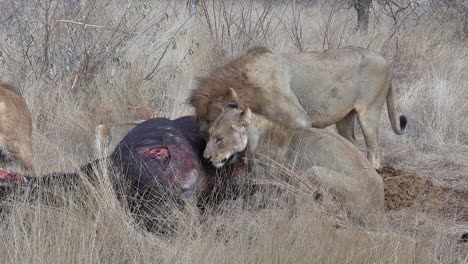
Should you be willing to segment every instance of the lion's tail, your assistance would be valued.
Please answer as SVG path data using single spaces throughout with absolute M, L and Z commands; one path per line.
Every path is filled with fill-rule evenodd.
M 387 95 L 387 110 L 392 129 L 396 134 L 400 135 L 404 134 L 405 129 L 407 124 L 407 120 L 406 116 L 402 115 L 399 118 L 400 124 L 400 128 L 397 127 L 397 124 L 395 114 L 394 98 L 392 85 L 391 84 Z

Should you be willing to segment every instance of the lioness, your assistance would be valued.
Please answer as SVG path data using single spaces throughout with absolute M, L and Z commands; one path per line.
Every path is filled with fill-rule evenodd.
M 356 216 L 364 216 L 375 210 L 383 210 L 384 202 L 384 186 L 381 178 L 355 146 L 345 139 L 336 134 L 313 128 L 290 128 L 280 125 L 252 112 L 248 107 L 244 109 L 236 103 L 228 103 L 209 130 L 210 137 L 204 152 L 202 156 L 212 162 L 214 166 L 221 167 L 228 163 L 239 155 L 245 155 L 247 161 L 256 161 L 266 155 L 276 160 L 285 157 L 307 176 L 312 177 L 318 184 L 330 189 L 344 198 L 344 202 L 348 207 L 350 212 Z
M 8 83 L 0 83 L 0 167 L 17 171 L 31 173 L 35 174 L 33 163 L 32 146 L 32 121 L 30 112 L 28 106 L 15 85 Z
M 367 49 L 354 47 L 318 52 L 294 54 L 274 54 L 264 47 L 255 47 L 223 67 L 217 69 L 206 77 L 200 79 L 196 88 L 192 90 L 189 102 L 195 109 L 195 115 L 201 126 L 202 131 L 206 132 L 229 99 L 229 88 L 233 88 L 239 95 L 239 103 L 251 109 L 252 112 L 266 116 L 268 119 L 294 127 L 309 127 L 324 128 L 335 123 L 340 134 L 355 144 L 354 123 L 357 115 L 367 146 L 367 158 L 375 168 L 380 168 L 380 155 L 377 148 L 377 144 L 380 116 L 385 101 L 387 102 L 388 112 L 393 132 L 402 135 L 406 125 L 406 117 L 400 116 L 400 129 L 398 129 L 395 116 L 392 82 L 392 69 L 389 63 L 381 56 Z

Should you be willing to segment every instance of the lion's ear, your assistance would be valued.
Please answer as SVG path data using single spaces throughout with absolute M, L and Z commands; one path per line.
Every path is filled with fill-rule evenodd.
M 228 97 L 228 101 L 235 102 L 237 103 L 238 102 L 238 98 L 237 93 L 233 88 L 229 88 L 227 96 Z
M 245 110 L 241 112 L 240 116 L 239 121 L 242 126 L 246 126 L 250 124 L 251 119 L 252 115 L 250 108 L 246 108 Z

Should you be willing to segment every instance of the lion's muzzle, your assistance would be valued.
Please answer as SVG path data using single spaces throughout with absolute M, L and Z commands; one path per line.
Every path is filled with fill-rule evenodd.
M 223 155 L 217 155 L 219 156 L 215 158 L 210 156 L 210 157 L 205 158 L 209 160 L 216 168 L 220 168 L 227 164 L 232 162 L 235 161 L 236 157 L 236 155 L 233 155 L 235 154 L 231 152 Z

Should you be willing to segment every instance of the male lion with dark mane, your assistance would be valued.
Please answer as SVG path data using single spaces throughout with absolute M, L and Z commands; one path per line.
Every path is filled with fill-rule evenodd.
M 254 47 L 242 55 L 198 81 L 198 85 L 191 93 L 189 102 L 195 109 L 195 114 L 202 130 L 206 133 L 229 99 L 229 87 L 237 92 L 240 104 L 250 108 L 252 112 L 262 115 L 271 120 L 293 127 L 309 127 L 324 128 L 335 123 L 339 134 L 355 144 L 354 123 L 357 115 L 366 143 L 368 159 L 375 168 L 380 168 L 380 153 L 377 148 L 377 144 L 380 116 L 385 100 L 387 103 L 388 113 L 393 131 L 397 134 L 403 134 L 407 121 L 405 116 L 400 116 L 400 129 L 398 128 L 395 116 L 392 82 L 392 69 L 389 63 L 381 56 L 365 48 L 350 47 L 319 52 L 292 54 L 274 54 L 264 47 Z
M 0 168 L 5 168 L 16 171 L 34 173 L 32 149 L 32 121 L 30 112 L 26 102 L 21 95 L 17 87 L 13 84 L 0 82 Z

